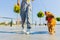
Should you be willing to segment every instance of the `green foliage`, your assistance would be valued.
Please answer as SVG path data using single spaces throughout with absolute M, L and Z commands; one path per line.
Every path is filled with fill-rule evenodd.
M 5 22 L 1 22 L 3 23 L 0 23 L 0 25 L 5 25 Z
M 39 11 L 37 15 L 39 18 L 44 17 L 44 13 L 41 11 L 40 12 Z
M 57 17 L 56 20 L 59 21 L 60 21 L 60 17 Z
M 19 15 L 20 11 L 20 6 L 16 5 L 14 5 L 14 12 L 18 13 Z

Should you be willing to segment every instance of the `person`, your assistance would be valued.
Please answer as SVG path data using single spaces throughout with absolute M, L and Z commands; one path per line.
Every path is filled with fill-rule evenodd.
M 48 29 L 48 30 L 50 34 L 54 34 L 55 33 L 55 29 L 56 21 L 55 17 L 51 12 L 47 11 L 45 11 L 46 18 Z
M 30 0 L 22 0 L 21 5 L 21 11 L 20 15 L 21 15 L 22 27 L 23 32 L 29 34 L 29 32 L 31 28 L 30 22 L 31 18 L 30 20 L 30 15 L 32 11 L 32 8 Z M 27 30 L 23 29 L 25 28 L 24 25 L 25 21 L 27 21 Z

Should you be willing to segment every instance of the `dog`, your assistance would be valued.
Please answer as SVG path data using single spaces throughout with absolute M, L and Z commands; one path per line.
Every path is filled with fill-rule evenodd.
M 56 19 L 52 13 L 48 11 L 45 11 L 46 18 L 48 29 L 48 30 L 50 34 L 54 34 L 55 32 L 56 20 Z

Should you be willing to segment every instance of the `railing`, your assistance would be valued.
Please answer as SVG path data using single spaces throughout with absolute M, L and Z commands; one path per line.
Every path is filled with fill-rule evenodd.
M 0 25 L 8 26 L 12 27 L 13 25 L 17 26 L 21 25 L 21 21 L 19 20 L 15 21 L 15 23 L 12 22 L 15 20 L 16 20 L 16 18 L 4 17 L 0 17 L 0 18 L 7 19 L 5 20 L 9 19 L 10 21 L 8 23 L 4 23 L 7 21 L 1 22 L 0 21 Z M 40 24 L 34 23 L 30 25 L 36 25 L 34 26 L 40 25 L 38 26 L 45 25 L 46 27 L 47 24 L 46 23 Z M 56 24 L 56 25 L 60 25 L 60 24 Z M 26 22 L 25 25 L 27 24 Z M 2 21 L 3 21 L 3 20 L 2 19 Z
M 16 18 L 4 17 L 0 17 L 0 18 L 7 19 L 5 20 L 9 19 L 11 21 L 7 23 L 6 22 L 7 21 L 1 20 L 5 22 L 2 22 L 1 21 L 0 25 L 3 25 L 8 26 L 8 25 L 12 27 L 14 25 L 20 25 L 20 20 L 17 20 L 16 19 Z M 15 22 L 14 24 L 13 21 L 14 20 L 16 20 Z

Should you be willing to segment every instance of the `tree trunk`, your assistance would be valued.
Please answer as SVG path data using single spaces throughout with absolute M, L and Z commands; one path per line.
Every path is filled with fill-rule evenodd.
M 41 24 L 41 17 L 40 19 L 40 26 Z

